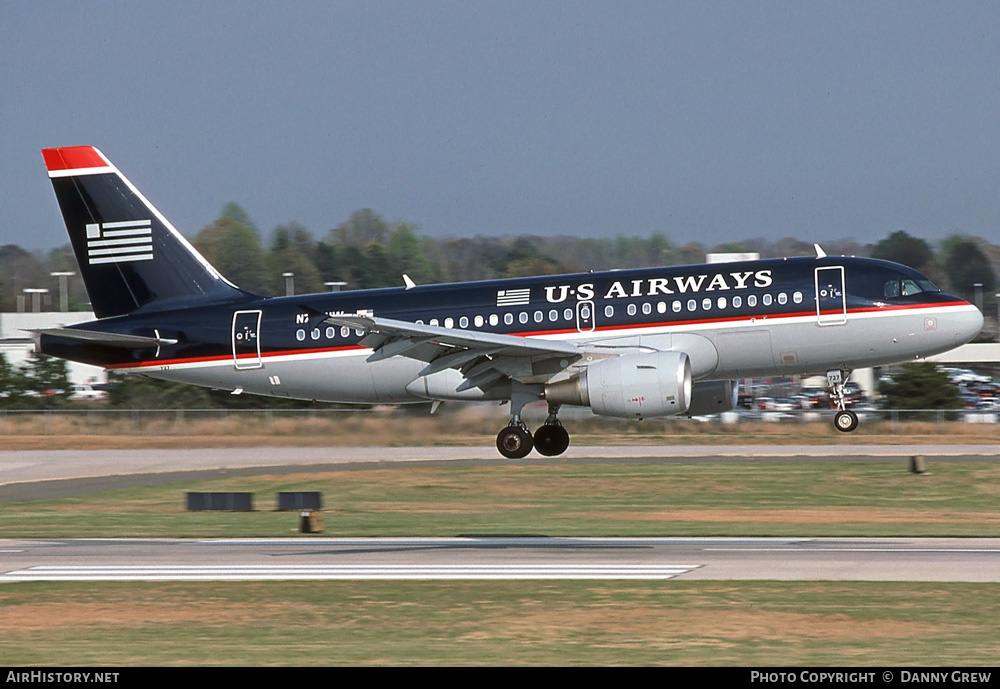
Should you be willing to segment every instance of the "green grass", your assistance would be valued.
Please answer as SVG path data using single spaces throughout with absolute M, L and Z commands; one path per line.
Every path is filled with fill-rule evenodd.
M 163 583 L 20 583 L 0 586 L 0 660 L 8 665 L 597 665 L 993 665 L 1000 645 L 1000 584 L 845 582 L 676 582 L 554 581 Z M 91 494 L 68 499 L 0 505 L 0 537 L 295 537 L 299 514 L 273 512 L 277 490 L 321 490 L 324 496 L 324 536 L 593 535 L 1000 536 L 1000 463 L 933 463 L 927 475 L 910 475 L 905 463 L 829 463 L 804 460 L 793 463 L 588 464 L 414 467 L 298 475 L 239 477 Z M 257 512 L 185 512 L 185 491 L 254 491 Z
M 528 463 L 486 467 L 397 468 L 300 475 L 241 477 L 97 493 L 66 499 L 0 505 L 0 537 L 279 537 L 295 535 L 299 514 L 273 511 L 277 490 L 317 490 L 323 492 L 325 536 L 439 536 L 499 534 L 629 536 L 705 535 L 722 536 L 1000 536 L 1000 463 L 935 463 L 926 475 L 909 474 L 906 463 L 832 463 L 803 461 L 792 463 L 741 462 L 737 463 L 532 465 Z M 186 491 L 253 491 L 256 511 L 247 513 L 185 511 Z
M 0 587 L 0 657 L 6 665 L 399 665 L 655 665 L 831 666 L 888 665 L 994 665 L 1000 636 L 996 623 L 1000 585 L 797 582 L 788 583 L 671 581 L 650 583 L 574 581 L 460 582 L 375 582 L 136 584 L 23 584 Z

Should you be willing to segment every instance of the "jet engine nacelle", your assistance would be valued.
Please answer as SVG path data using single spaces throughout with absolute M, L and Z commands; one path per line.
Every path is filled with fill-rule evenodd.
M 730 380 L 722 381 L 709 381 L 694 383 L 691 402 L 686 415 L 696 416 L 716 414 L 729 411 L 735 408 L 738 402 L 738 382 Z
M 598 361 L 590 365 L 577 376 L 545 386 L 545 399 L 552 404 L 565 404 L 590 407 L 595 414 L 623 418 L 659 417 L 686 413 L 691 403 L 692 383 L 690 362 L 685 352 L 671 352 L 627 355 Z

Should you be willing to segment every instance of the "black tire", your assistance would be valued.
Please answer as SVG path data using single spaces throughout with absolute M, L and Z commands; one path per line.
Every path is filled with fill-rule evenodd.
M 558 456 L 565 452 L 569 445 L 570 439 L 569 434 L 562 425 L 544 425 L 537 429 L 533 438 L 535 448 L 539 454 L 546 456 Z
M 519 427 L 515 426 L 508 426 L 500 431 L 497 436 L 496 445 L 499 452 L 505 457 L 509 459 L 519 459 L 523 458 L 529 454 L 533 448 L 533 442 L 531 434 Z
M 839 431 L 847 433 L 852 432 L 858 427 L 859 421 L 856 413 L 852 411 L 847 410 L 843 411 L 839 411 L 835 416 L 834 423 L 835 428 Z

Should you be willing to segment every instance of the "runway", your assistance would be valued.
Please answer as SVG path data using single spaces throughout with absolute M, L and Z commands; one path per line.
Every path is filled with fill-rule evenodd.
M 399 579 L 441 580 L 456 579 L 669 579 L 1000 582 L 1000 539 L 900 538 L 878 539 L 788 538 L 325 538 L 304 536 L 272 540 L 150 540 L 0 539 L 0 583 L 35 581 L 181 581 Z M 32 500 L 133 486 L 225 475 L 348 470 L 446 464 L 485 465 L 508 463 L 489 448 L 284 448 L 115 451 L 0 452 L 0 502 Z M 931 462 L 996 462 L 997 446 L 883 445 L 825 447 L 827 446 L 645 446 L 572 448 L 563 458 L 519 460 L 525 463 L 700 462 L 901 462 L 918 453 Z
M 281 580 L 452 580 L 456 579 L 783 580 L 1000 582 L 1000 539 L 973 539 L 685 538 L 430 538 L 342 539 L 303 537 L 285 539 L 137 540 L 0 540 L 0 583 L 35 581 L 224 581 Z

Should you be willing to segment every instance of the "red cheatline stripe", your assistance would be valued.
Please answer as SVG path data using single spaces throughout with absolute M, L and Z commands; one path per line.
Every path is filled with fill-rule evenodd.
M 698 319 L 682 321 L 626 324 L 599 327 L 594 331 L 583 332 L 584 335 L 595 332 L 609 334 L 613 332 L 662 327 L 669 327 L 677 329 L 693 325 L 707 325 L 719 323 L 744 321 L 748 324 L 752 320 L 750 316 L 743 315 L 726 318 Z M 141 368 L 194 363 L 231 362 L 233 358 L 231 354 L 201 357 L 109 364 L 104 367 L 111 369 Z M 338 347 L 320 347 L 312 349 L 294 349 L 265 352 L 261 352 L 261 358 L 281 357 L 349 351 L 355 350 L 359 352 L 367 349 L 359 345 L 347 345 Z M 961 303 L 943 302 L 942 303 L 896 306 L 884 308 L 868 308 L 850 309 L 847 316 L 871 312 L 903 311 L 947 307 L 965 306 Z M 764 315 L 757 315 L 756 320 L 761 321 L 815 316 L 815 312 L 809 311 Z M 522 337 L 554 335 L 576 333 L 576 329 L 561 329 L 563 330 L 529 331 L 511 334 Z M 238 356 L 240 360 L 257 358 L 255 353 L 243 353 Z M 840 310 L 823 311 L 823 315 L 836 315 L 843 314 Z
M 108 163 L 103 158 L 96 149 L 90 146 L 68 147 L 43 149 L 42 152 L 45 162 L 48 171 L 54 171 L 93 168 L 107 167 Z

